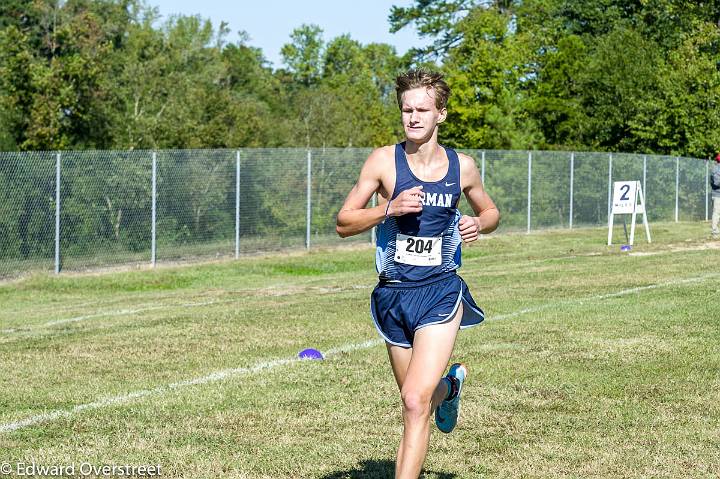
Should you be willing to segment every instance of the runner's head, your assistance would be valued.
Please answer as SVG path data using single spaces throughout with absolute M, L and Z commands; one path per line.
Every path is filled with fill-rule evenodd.
M 438 124 L 445 120 L 447 113 L 446 107 L 448 98 L 450 94 L 450 90 L 442 75 L 438 73 L 421 70 L 411 70 L 406 73 L 397 77 L 396 82 L 396 89 L 398 104 L 400 108 L 403 125 L 408 140 L 418 143 L 424 143 L 436 135 Z
M 427 71 L 420 69 L 418 70 L 410 70 L 396 78 L 396 91 L 399 108 L 402 110 L 402 99 L 403 95 L 406 91 L 418 88 L 422 88 L 426 90 L 434 90 L 434 95 L 435 105 L 438 110 L 442 110 L 446 108 L 448 99 L 451 92 L 441 73 Z

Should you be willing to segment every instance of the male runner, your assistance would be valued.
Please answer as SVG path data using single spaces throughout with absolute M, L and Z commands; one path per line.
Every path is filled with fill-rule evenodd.
M 371 153 L 337 217 L 337 233 L 343 237 L 359 234 L 377 225 L 376 267 L 379 273 L 379 282 L 371 296 L 371 312 L 377 329 L 385 341 L 394 375 L 401 392 L 404 428 L 397 455 L 395 478 L 417 478 L 421 471 L 429 441 L 429 418 L 434 410 L 436 424 L 441 431 L 450 432 L 456 425 L 461 390 L 467 371 L 464 365 L 454 363 L 444 378 L 443 374 L 451 356 L 458 329 L 479 324 L 485 317 L 473 300 L 465 283 L 455 272 L 461 262 L 460 243 L 476 241 L 479 233 L 490 233 L 498 226 L 499 212 L 483 187 L 480 175 L 472 158 L 438 144 L 438 126 L 447 116 L 446 106 L 450 91 L 441 74 L 412 70 L 396 78 L 396 89 L 406 140 L 400 144 L 378 148 Z M 456 208 L 463 192 L 476 216 L 461 215 Z M 382 199 L 377 207 L 365 208 L 376 191 Z

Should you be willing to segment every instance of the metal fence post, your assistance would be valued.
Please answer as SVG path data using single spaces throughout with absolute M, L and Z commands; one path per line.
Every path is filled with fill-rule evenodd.
M 56 193 L 55 198 L 56 202 L 55 223 L 55 274 L 59 274 L 60 270 L 60 229 L 61 225 L 60 221 L 61 203 L 60 191 L 61 183 L 61 153 L 57 151 L 56 156 Z
M 236 192 L 235 198 L 236 202 L 235 215 L 235 259 L 239 259 L 240 243 L 240 152 L 238 149 L 236 152 Z
M 308 149 L 307 154 L 307 200 L 306 223 L 306 249 L 310 249 L 311 221 L 312 216 L 311 211 L 312 204 L 311 201 L 311 185 L 312 175 L 311 171 L 312 165 L 312 158 L 311 151 L 312 150 Z
M 642 187 L 643 191 L 643 199 L 644 197 L 646 202 L 647 200 L 646 177 L 647 171 L 647 157 L 645 154 L 643 157 L 643 183 Z
M 156 179 L 157 161 L 156 152 L 152 152 L 152 195 L 151 218 L 151 262 L 153 269 L 156 265 L 156 184 L 157 177 Z
M 607 213 L 609 218 L 611 214 L 612 198 L 612 152 L 609 155 L 609 165 L 608 182 Z
M 483 150 L 481 154 L 481 179 L 484 186 L 485 183 L 485 150 Z
M 571 152 L 570 157 L 570 188 L 569 211 L 569 228 L 572 229 L 573 227 L 573 216 L 574 182 L 574 152 Z
M 532 194 L 531 196 L 532 186 L 532 152 L 528 152 L 528 189 L 527 212 L 527 232 L 530 233 L 531 229 L 531 202 Z
M 705 190 L 705 221 L 707 222 L 709 219 L 709 204 L 710 200 L 709 191 L 709 167 L 710 159 L 706 163 L 706 167 Z
M 679 157 L 676 157 L 676 178 L 675 201 L 675 222 L 677 223 L 679 220 Z

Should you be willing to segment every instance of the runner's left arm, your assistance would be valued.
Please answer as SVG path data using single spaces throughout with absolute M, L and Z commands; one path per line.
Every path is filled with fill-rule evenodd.
M 493 201 L 484 189 L 481 176 L 473 159 L 467 155 L 459 154 L 460 162 L 460 169 L 461 187 L 473 211 L 475 216 L 462 215 L 458 226 L 461 237 L 465 243 L 477 240 L 479 234 L 489 234 L 497 228 L 500 218 L 500 213 Z

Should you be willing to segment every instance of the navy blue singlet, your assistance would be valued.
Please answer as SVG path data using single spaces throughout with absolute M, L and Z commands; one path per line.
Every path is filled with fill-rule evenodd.
M 428 182 L 418 179 L 411 171 L 404 149 L 405 143 L 400 143 L 395 146 L 395 162 L 396 180 L 391 202 L 403 191 L 422 184 L 425 195 L 422 212 L 394 217 L 389 217 L 377 227 L 376 267 L 381 281 L 403 282 L 408 281 L 421 281 L 436 275 L 457 270 L 461 264 L 461 240 L 458 228 L 458 223 L 461 216 L 456 208 L 461 194 L 459 157 L 453 149 L 444 147 L 449 161 L 447 174 L 440 181 Z

